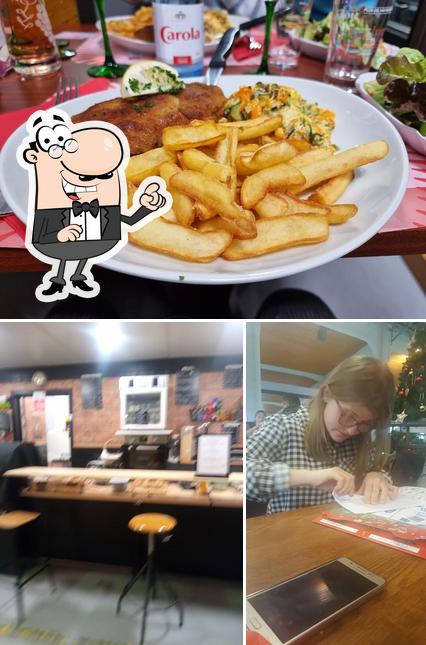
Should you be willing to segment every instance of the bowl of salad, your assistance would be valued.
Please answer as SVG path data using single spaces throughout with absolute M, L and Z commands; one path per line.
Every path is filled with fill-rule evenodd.
M 332 11 L 324 19 L 311 22 L 306 25 L 301 25 L 293 29 L 289 33 L 294 48 L 304 54 L 313 58 L 325 60 L 327 55 L 332 16 Z M 382 62 L 390 55 L 394 54 L 398 51 L 398 47 L 385 43 L 381 39 L 371 65 L 373 69 L 378 69 Z M 358 18 L 353 18 L 348 21 L 348 29 L 353 28 L 359 31 L 361 26 Z
M 409 48 L 401 48 L 395 56 L 390 56 L 381 64 L 377 73 L 369 73 L 360 75 L 356 82 L 356 87 L 360 95 L 384 113 L 397 129 L 405 142 L 422 154 L 426 156 L 426 58 L 420 51 Z

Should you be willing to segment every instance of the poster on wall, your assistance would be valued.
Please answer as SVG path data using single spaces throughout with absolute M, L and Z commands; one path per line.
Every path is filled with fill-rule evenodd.
M 80 381 L 82 404 L 83 409 L 102 409 L 103 405 L 102 394 L 102 374 L 88 374 L 86 375 L 82 375 Z
M 182 367 L 176 375 L 175 400 L 175 405 L 197 405 L 199 401 L 200 375 L 199 369 L 192 366 Z
M 226 365 L 224 372 L 224 388 L 241 388 L 243 384 L 243 367 L 242 363 L 237 365 Z
M 46 392 L 44 391 L 34 391 L 32 395 L 33 411 L 36 412 L 43 412 L 45 411 L 46 401 Z

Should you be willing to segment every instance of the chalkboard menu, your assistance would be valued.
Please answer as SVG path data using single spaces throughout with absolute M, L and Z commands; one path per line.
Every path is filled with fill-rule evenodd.
M 89 374 L 87 375 L 82 375 L 80 381 L 82 404 L 83 409 L 102 409 L 103 405 L 102 396 L 102 374 Z
M 243 383 L 243 365 L 229 365 L 225 367 L 224 374 L 224 388 L 241 388 Z
M 176 374 L 175 405 L 197 405 L 199 401 L 200 373 L 198 369 L 192 366 L 184 367 Z

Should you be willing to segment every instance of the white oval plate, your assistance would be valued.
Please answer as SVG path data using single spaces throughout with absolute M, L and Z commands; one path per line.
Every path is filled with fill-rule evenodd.
M 421 154 L 426 155 L 426 137 L 422 135 L 419 131 L 414 128 L 403 123 L 379 104 L 374 99 L 364 88 L 364 84 L 376 79 L 376 72 L 361 74 L 356 81 L 356 87 L 360 95 L 388 118 L 390 122 L 394 125 L 400 134 L 404 141 Z
M 119 45 L 129 50 L 145 54 L 155 55 L 155 43 L 127 37 L 108 31 L 111 42 L 115 42 Z M 219 44 L 221 36 L 212 42 L 205 42 L 204 49 L 205 54 L 213 54 Z M 250 19 L 248 17 L 231 15 L 228 16 L 232 26 L 236 26 Z M 106 22 L 110 20 L 119 20 L 131 18 L 131 16 L 122 16 L 111 16 L 107 17 Z M 97 30 L 101 31 L 100 21 L 96 21 Z
M 317 101 L 320 106 L 332 109 L 337 114 L 333 142 L 343 149 L 378 139 L 385 139 L 389 145 L 389 154 L 385 159 L 357 170 L 356 177 L 340 201 L 358 204 L 359 211 L 353 219 L 342 225 L 331 227 L 329 239 L 322 243 L 291 248 L 255 258 L 231 262 L 220 258 L 208 264 L 200 264 L 185 262 L 139 248 L 130 243 L 113 258 L 105 262 L 104 266 L 120 272 L 159 280 L 205 284 L 241 283 L 268 280 L 287 276 L 325 264 L 346 254 L 364 243 L 380 230 L 398 207 L 404 195 L 408 179 L 408 160 L 405 146 L 397 131 L 379 111 L 362 99 L 333 86 L 310 80 L 278 76 L 264 76 L 261 80 L 290 86 L 301 92 L 308 101 Z M 0 159 L 0 189 L 9 205 L 24 223 L 27 218 L 27 179 L 25 170 L 18 165 L 15 157 L 17 147 L 27 133 L 22 125 L 15 131 L 4 145 Z M 77 98 L 60 106 L 71 115 L 81 112 L 97 102 L 113 98 L 119 94 L 115 89 Z M 220 80 L 219 84 L 227 96 L 243 85 L 253 84 L 259 80 L 259 75 L 225 75 Z

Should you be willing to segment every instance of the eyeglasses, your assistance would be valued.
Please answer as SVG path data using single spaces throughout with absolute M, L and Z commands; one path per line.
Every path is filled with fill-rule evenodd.
M 374 429 L 375 423 L 374 421 L 369 422 L 363 421 L 358 419 L 357 415 L 351 411 L 344 409 L 339 401 L 336 399 L 336 403 L 339 409 L 340 415 L 338 421 L 339 425 L 345 428 L 349 428 L 356 427 L 359 433 L 363 433 L 372 431 Z

